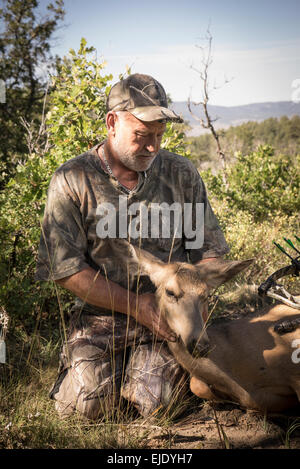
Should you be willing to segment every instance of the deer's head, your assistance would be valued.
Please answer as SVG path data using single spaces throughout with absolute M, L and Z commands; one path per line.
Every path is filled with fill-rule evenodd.
M 153 255 L 122 240 L 117 240 L 112 243 L 112 248 L 122 262 L 126 263 L 132 275 L 148 275 L 155 286 L 158 305 L 169 326 L 177 335 L 190 353 L 194 356 L 204 355 L 210 346 L 202 314 L 205 307 L 210 290 L 215 288 L 227 281 L 250 265 L 254 259 L 242 261 L 226 261 L 220 258 L 198 265 L 180 262 L 165 263 Z

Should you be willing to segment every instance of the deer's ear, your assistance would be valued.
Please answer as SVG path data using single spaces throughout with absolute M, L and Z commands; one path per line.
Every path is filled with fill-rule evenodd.
M 169 268 L 168 264 L 165 263 L 149 252 L 131 245 L 132 252 L 135 251 L 135 254 L 133 254 L 133 257 L 138 260 L 138 265 L 142 274 L 149 276 L 153 284 L 158 287 L 164 279 L 167 272 Z
M 216 288 L 222 284 L 228 281 L 236 275 L 245 269 L 253 263 L 254 259 L 250 259 L 241 261 L 230 261 L 221 259 L 217 259 L 201 265 L 200 263 L 197 268 L 202 280 L 211 288 Z
M 130 273 L 135 276 L 142 275 L 148 275 L 153 283 L 157 286 L 159 285 L 168 265 L 150 253 L 144 250 L 134 246 L 125 240 L 119 239 L 109 241 L 113 255 L 119 259 L 128 268 Z

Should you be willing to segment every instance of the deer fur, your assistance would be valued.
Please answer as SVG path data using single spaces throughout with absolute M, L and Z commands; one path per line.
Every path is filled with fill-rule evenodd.
M 286 320 L 293 324 L 295 319 L 300 325 L 300 311 L 284 305 L 277 305 L 241 318 L 217 323 L 206 327 L 202 315 L 210 290 L 216 288 L 249 266 L 253 260 L 239 261 L 227 261 L 220 259 L 197 265 L 175 262 L 166 264 L 149 253 L 124 242 L 117 242 L 113 248 L 128 266 L 131 273 L 148 275 L 156 287 L 156 296 L 159 307 L 170 327 L 178 336 L 177 342 L 168 342 L 169 347 L 176 359 L 191 375 L 190 388 L 200 398 L 212 400 L 226 400 L 234 402 L 244 407 L 264 411 L 279 412 L 298 405 L 300 398 L 300 364 L 292 360 L 292 355 L 295 350 L 295 343 L 300 345 L 300 327 L 289 328 L 287 333 L 278 333 L 274 327 Z

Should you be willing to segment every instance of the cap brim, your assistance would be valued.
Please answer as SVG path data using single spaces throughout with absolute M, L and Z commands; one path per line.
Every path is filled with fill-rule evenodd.
M 162 120 L 167 121 L 171 121 L 181 123 L 183 122 L 183 119 L 173 111 L 167 108 L 158 106 L 144 106 L 142 107 L 137 107 L 133 109 L 127 110 L 129 112 L 133 115 L 138 119 L 146 122 Z

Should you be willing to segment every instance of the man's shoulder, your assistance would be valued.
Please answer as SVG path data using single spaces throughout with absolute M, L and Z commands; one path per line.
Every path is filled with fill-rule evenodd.
M 92 164 L 92 167 L 95 163 L 95 153 L 92 151 L 93 149 L 85 152 L 67 160 L 56 169 L 55 174 L 59 175 L 60 174 L 65 174 L 69 172 L 78 171 L 87 171 Z
M 160 153 L 160 170 L 165 172 L 169 174 L 177 174 L 183 177 L 185 176 L 189 178 L 195 178 L 199 180 L 200 176 L 196 168 L 193 164 L 188 158 L 161 148 Z
M 100 160 L 97 155 L 96 147 L 93 148 L 85 152 L 67 160 L 57 168 L 52 176 L 50 184 L 50 189 L 64 193 L 69 191 L 69 193 L 79 193 L 86 187 L 91 185 L 86 181 L 91 181 L 94 183 L 96 177 L 97 183 L 99 185 L 103 181 L 104 173 L 101 167 Z

